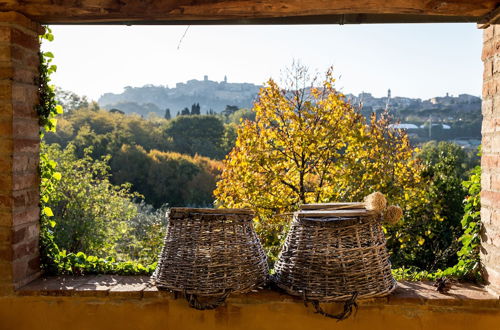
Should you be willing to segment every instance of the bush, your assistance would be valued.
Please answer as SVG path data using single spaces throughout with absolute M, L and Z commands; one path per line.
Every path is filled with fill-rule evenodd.
M 136 261 L 142 264 L 149 265 L 157 262 L 160 253 L 162 249 L 167 221 L 166 213 L 168 209 L 167 204 L 157 209 L 142 202 L 137 205 L 137 215 L 128 222 L 131 230 L 131 236 L 134 239 L 121 249 L 123 251 L 127 251 L 126 255 L 132 260 Z
M 109 158 L 94 160 L 90 157 L 91 149 L 86 149 L 84 157 L 79 160 L 75 154 L 75 147 L 71 144 L 62 151 L 57 145 L 48 146 L 42 145 L 42 152 L 46 152 L 57 164 L 61 179 L 57 181 L 47 206 L 51 209 L 57 224 L 53 229 L 55 242 L 60 248 L 72 252 L 81 252 L 98 256 L 120 258 L 120 242 L 130 236 L 130 229 L 128 222 L 137 215 L 137 208 L 131 200 L 139 195 L 130 193 L 130 185 L 115 186 L 110 183 L 107 163 Z
M 470 169 L 473 162 L 468 155 L 458 145 L 447 142 L 432 142 L 423 146 L 417 157 L 422 165 L 421 175 L 429 183 L 424 192 L 426 203 L 419 203 L 408 209 L 403 220 L 395 226 L 387 226 L 388 240 L 388 246 L 394 267 L 416 267 L 430 272 L 453 266 L 458 262 L 457 252 L 460 248 L 459 239 L 463 233 L 461 222 L 464 213 L 463 202 L 466 195 L 462 182 Z
M 42 266 L 48 274 L 73 274 L 90 273 L 117 274 L 150 274 L 155 268 L 158 255 L 162 246 L 163 235 L 166 224 L 166 206 L 156 210 L 142 202 L 136 205 L 133 201 L 138 195 L 129 192 L 130 185 L 114 186 L 109 182 L 107 159 L 93 160 L 89 155 L 92 150 L 86 150 L 84 158 L 78 159 L 75 155 L 75 147 L 70 145 L 62 151 L 58 145 L 49 146 L 42 145 L 41 163 L 42 181 L 41 249 L 42 253 Z
M 479 249 L 480 249 L 480 232 L 481 228 L 480 209 L 480 193 L 481 189 L 480 184 L 481 170 L 478 165 L 472 170 L 470 178 L 462 183 L 467 193 L 467 196 L 464 201 L 464 214 L 461 220 L 461 225 L 463 233 L 457 240 L 460 246 L 460 250 L 457 253 L 458 260 L 456 264 L 443 270 L 439 269 L 434 271 L 424 270 L 415 266 L 403 266 L 399 268 L 393 269 L 393 274 L 397 280 L 435 280 L 441 277 L 451 277 L 457 279 L 471 281 L 481 283 L 483 278 L 481 273 Z

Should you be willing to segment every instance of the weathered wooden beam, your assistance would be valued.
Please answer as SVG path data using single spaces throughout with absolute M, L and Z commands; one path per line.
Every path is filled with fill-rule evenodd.
M 496 9 L 497 0 L 450 0 L 446 1 L 438 0 L 288 0 L 90 0 L 0 0 L 0 11 L 17 11 L 41 23 L 54 24 L 104 23 L 117 24 L 139 24 L 150 23 L 173 24 L 180 22 L 192 24 L 229 23 L 241 24 L 262 21 L 269 23 L 284 24 L 290 22 L 298 22 L 302 16 L 304 22 L 316 23 L 315 18 L 324 20 L 328 18 L 335 23 L 355 23 L 404 22 L 410 18 L 414 21 L 430 22 L 457 21 L 476 21 Z
M 485 29 L 489 27 L 489 26 L 493 24 L 497 24 L 500 20 L 500 7 L 497 7 L 496 9 L 487 14 L 480 18 L 479 22 L 478 23 L 478 28 L 481 29 Z
M 71 21 L 60 23 L 49 23 L 53 25 L 63 24 L 68 25 L 135 25 L 266 25 L 281 24 L 285 25 L 330 24 L 346 25 L 353 24 L 379 24 L 384 23 L 388 24 L 397 23 L 478 23 L 478 17 L 470 16 L 462 16 L 418 15 L 382 14 L 348 14 L 342 15 L 337 15 L 292 16 L 286 17 L 255 18 L 235 19 L 199 20 L 184 20 L 180 19 L 174 20 L 123 20 L 91 21 Z

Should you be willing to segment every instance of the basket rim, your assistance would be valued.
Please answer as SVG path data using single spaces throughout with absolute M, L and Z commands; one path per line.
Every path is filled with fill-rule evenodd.
M 365 203 L 363 202 L 333 202 L 331 203 L 315 203 L 301 204 L 300 207 L 301 210 L 336 210 L 340 208 L 343 209 L 365 209 Z
M 177 207 L 173 207 L 169 209 L 168 213 L 172 215 L 175 214 L 212 214 L 217 215 L 217 214 L 221 215 L 228 214 L 237 214 L 254 215 L 254 211 L 250 209 L 241 209 L 234 208 L 236 209 L 224 208 L 226 209 L 218 208 L 219 209 L 211 208 L 199 208 Z
M 362 209 L 347 209 L 345 210 L 303 210 L 294 212 L 294 217 L 301 219 L 299 220 L 320 221 L 342 221 L 353 220 L 357 218 L 367 217 L 371 217 L 379 215 L 379 212 Z

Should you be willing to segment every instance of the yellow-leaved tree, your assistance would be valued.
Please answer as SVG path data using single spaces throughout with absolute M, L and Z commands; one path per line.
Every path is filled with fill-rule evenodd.
M 239 127 L 236 145 L 227 157 L 221 178 L 214 193 L 220 207 L 251 207 L 257 214 L 257 228 L 265 245 L 270 251 L 270 255 L 276 255 L 284 227 L 291 218 L 286 213 L 297 209 L 300 204 L 339 201 L 361 201 L 365 195 L 375 191 L 380 191 L 386 194 L 391 202 L 405 207 L 407 201 L 422 198 L 420 172 L 407 136 L 404 132 L 391 128 L 387 112 L 378 117 L 373 114 L 368 121 L 334 86 L 335 81 L 332 69 L 328 70 L 322 82 L 318 82 L 317 75 L 312 77 L 304 66 L 295 65 L 288 70 L 284 89 L 270 79 L 261 90 L 254 106 L 255 121 L 245 120 Z

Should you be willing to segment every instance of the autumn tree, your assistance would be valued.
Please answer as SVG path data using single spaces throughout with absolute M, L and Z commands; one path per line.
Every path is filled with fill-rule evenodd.
M 301 203 L 310 203 L 340 201 L 359 201 L 370 192 L 380 191 L 388 195 L 391 202 L 406 206 L 405 201 L 417 198 L 421 180 L 415 158 L 407 136 L 404 132 L 391 128 L 387 113 L 377 118 L 374 114 L 368 122 L 334 86 L 335 80 L 331 69 L 327 72 L 323 81 L 319 83 L 317 76 L 311 77 L 305 67 L 297 65 L 288 70 L 284 89 L 273 80 L 269 80 L 261 90 L 254 106 L 255 120 L 243 122 L 239 129 L 236 144 L 225 161 L 225 167 L 215 193 L 219 205 L 226 207 L 249 207 L 255 210 L 259 220 L 257 228 L 280 222 L 275 215 L 295 210 Z M 267 226 L 264 234 L 276 238 L 277 233 L 269 234 Z

